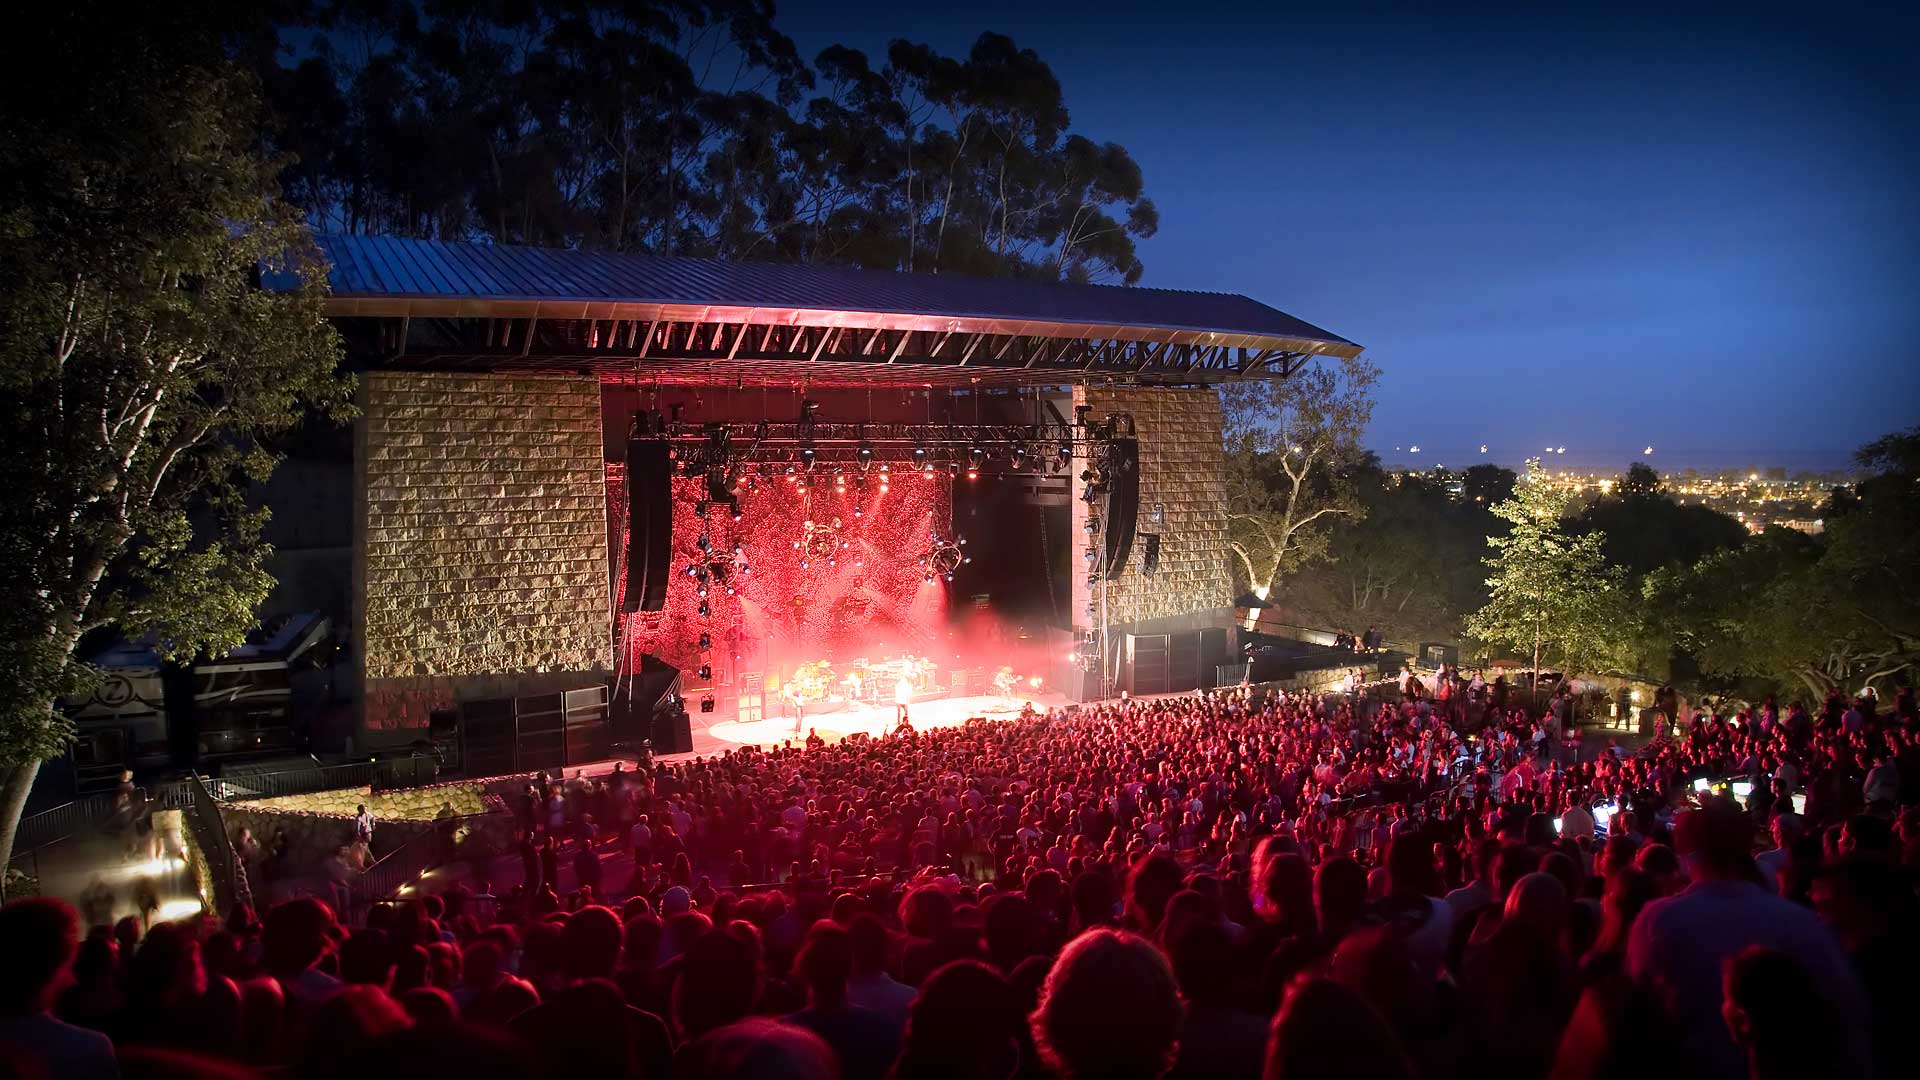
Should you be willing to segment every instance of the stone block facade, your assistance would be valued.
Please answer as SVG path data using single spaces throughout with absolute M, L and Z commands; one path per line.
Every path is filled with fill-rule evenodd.
M 612 656 L 600 385 L 595 377 L 377 372 L 363 376 L 356 453 L 355 618 L 362 677 L 362 738 L 375 745 L 417 738 L 431 711 L 469 698 L 504 696 L 583 686 L 606 676 Z
M 1227 542 L 1225 460 L 1222 445 L 1222 416 L 1217 394 L 1210 389 L 1079 387 L 1074 390 L 1074 406 L 1089 405 L 1094 422 L 1114 413 L 1131 413 L 1140 447 L 1140 499 L 1135 542 L 1121 575 L 1107 584 L 1107 620 L 1111 627 L 1193 617 L 1202 621 L 1230 607 L 1233 599 Z M 1089 504 L 1077 499 L 1081 485 L 1075 480 L 1072 508 L 1074 596 L 1073 613 L 1075 628 L 1098 627 L 1099 615 L 1087 616 L 1088 604 L 1098 602 L 1099 592 L 1087 586 L 1083 553 Z M 1152 576 L 1142 572 L 1145 533 L 1160 536 L 1159 566 Z M 1076 478 L 1085 462 L 1074 462 Z

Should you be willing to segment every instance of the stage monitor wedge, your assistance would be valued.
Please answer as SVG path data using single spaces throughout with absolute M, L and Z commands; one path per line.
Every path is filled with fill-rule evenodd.
M 1140 486 L 1139 443 L 1136 438 L 1117 438 L 1110 441 L 1107 462 L 1107 480 L 1110 485 L 1105 515 L 1105 575 L 1110 580 L 1118 579 L 1123 572 L 1135 538 Z
M 671 573 L 672 505 L 672 465 L 667 441 L 662 438 L 634 438 L 627 442 L 626 478 L 628 513 L 625 590 L 622 607 L 625 612 L 663 610 Z

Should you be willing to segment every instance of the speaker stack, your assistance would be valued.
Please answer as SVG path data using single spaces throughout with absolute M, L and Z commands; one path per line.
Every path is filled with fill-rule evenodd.
M 1108 440 L 1106 462 L 1103 478 L 1108 485 L 1107 503 L 1104 517 L 1105 533 L 1105 573 L 1109 580 L 1118 579 L 1124 569 L 1135 537 L 1140 487 L 1139 444 L 1137 438 L 1126 437 Z
M 633 430 L 626 447 L 626 482 L 628 502 L 627 569 L 623 608 L 625 612 L 663 610 L 670 576 L 672 525 L 672 465 L 670 450 L 659 414 L 645 411 L 636 415 Z

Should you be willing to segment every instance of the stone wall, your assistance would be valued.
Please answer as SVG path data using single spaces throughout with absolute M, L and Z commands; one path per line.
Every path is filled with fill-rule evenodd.
M 363 376 L 356 456 L 355 620 L 363 689 L 360 733 L 366 742 L 390 746 L 419 737 L 433 709 L 451 708 L 459 700 L 579 688 L 605 677 L 612 657 L 600 388 L 596 378 L 376 372 Z
M 444 805 L 451 803 L 455 815 L 483 814 L 490 809 L 485 800 L 489 784 L 479 781 L 462 781 L 421 787 L 375 792 L 366 786 L 249 800 L 235 805 L 278 811 L 343 815 L 355 815 L 358 805 L 366 805 L 377 820 L 432 820 Z
M 1221 432 L 1222 418 L 1217 395 L 1209 389 L 1077 387 L 1073 404 L 1091 406 L 1091 419 L 1102 422 L 1109 413 L 1131 413 L 1140 446 L 1140 502 L 1135 543 L 1120 577 L 1107 583 L 1107 617 L 1110 625 L 1192 621 L 1196 625 L 1227 625 L 1233 597 L 1227 543 L 1225 462 Z M 1086 583 L 1084 544 L 1088 504 L 1078 499 L 1080 485 L 1076 479 L 1072 506 L 1074 625 L 1080 629 L 1099 625 L 1098 613 L 1089 619 L 1086 608 L 1099 597 Z M 1144 534 L 1160 536 L 1159 567 L 1154 575 L 1143 574 Z M 1085 462 L 1075 460 L 1076 478 Z

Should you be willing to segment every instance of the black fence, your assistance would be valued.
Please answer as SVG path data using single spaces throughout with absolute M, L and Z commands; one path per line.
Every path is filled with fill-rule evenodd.
M 451 861 L 454 857 L 456 836 L 461 829 L 480 819 L 508 813 L 503 802 L 496 798 L 487 797 L 489 809 L 485 812 L 433 820 L 431 828 L 419 832 L 385 854 L 354 879 L 350 887 L 354 911 L 359 912 L 374 904 L 395 898 L 403 888 L 419 880 L 426 872 Z
M 183 816 L 193 842 L 206 864 L 211 895 L 207 898 L 216 912 L 225 913 L 236 902 L 251 904 L 251 890 L 246 874 L 233 848 L 215 797 L 198 775 L 190 775 L 186 781 L 190 802 Z
M 380 791 L 423 786 L 433 783 L 438 777 L 439 762 L 427 754 L 407 757 L 307 767 L 252 774 L 244 773 L 206 781 L 214 796 L 224 803 L 305 794 L 320 791 L 365 787 Z

